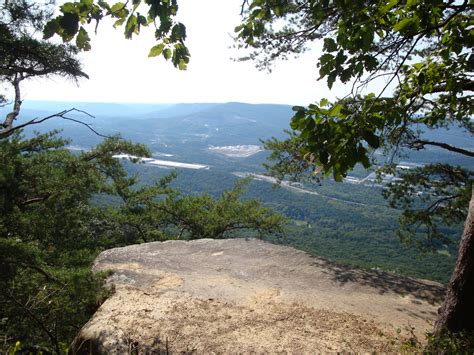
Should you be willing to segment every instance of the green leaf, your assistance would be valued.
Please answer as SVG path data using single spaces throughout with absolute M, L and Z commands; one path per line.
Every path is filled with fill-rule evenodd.
M 80 3 L 83 5 L 87 6 L 88 8 L 92 7 L 93 3 L 93 0 L 80 0 Z
M 147 18 L 145 16 L 141 15 L 138 14 L 137 17 L 138 24 L 142 26 L 146 26 L 148 25 Z
M 332 72 L 328 77 L 327 82 L 327 86 L 328 84 L 329 89 L 331 89 L 336 79 L 336 75 L 335 72 Z
M 369 49 L 374 39 L 374 31 L 369 28 L 365 28 L 367 29 L 362 33 L 363 46 L 365 49 Z
M 183 41 L 186 37 L 186 30 L 185 26 L 181 23 L 176 23 L 172 28 L 170 37 L 172 42 Z
M 167 49 L 164 49 L 163 54 L 164 58 L 167 60 L 171 58 L 172 56 L 172 52 L 169 48 L 165 48 Z
M 244 30 L 245 25 L 244 24 L 240 24 L 242 25 L 237 26 L 234 28 L 234 32 L 237 33 L 241 31 L 243 28 Z
M 117 13 L 123 9 L 125 8 L 125 4 L 121 2 L 118 2 L 114 4 L 111 8 L 111 12 L 113 13 Z
M 148 57 L 155 57 L 161 54 L 163 51 L 165 45 L 163 43 L 159 43 L 161 44 L 156 45 L 151 48 L 149 52 Z
M 133 0 L 132 5 L 133 3 L 133 7 L 132 12 L 135 12 L 136 8 L 137 9 L 141 2 L 141 0 Z
M 349 81 L 351 79 L 352 75 L 352 69 L 350 68 L 346 68 L 348 69 L 343 70 L 341 74 L 340 73 L 340 78 L 341 82 L 345 83 Z
M 305 121 L 306 125 L 305 130 L 310 131 L 312 131 L 315 127 L 315 121 L 311 118 L 310 118 Z
M 120 18 L 116 21 L 114 22 L 113 27 L 116 28 L 122 26 L 126 19 L 126 17 L 122 17 Z
M 367 71 L 371 71 L 375 69 L 378 66 L 379 62 L 376 57 L 367 55 L 368 56 L 364 56 L 364 61 L 365 59 L 364 65 L 365 63 L 365 68 Z
M 363 167 L 367 169 L 370 168 L 371 164 L 367 156 L 368 155 L 363 155 L 360 160 L 361 164 L 362 162 Z
M 390 0 L 385 6 L 381 7 L 381 11 L 383 12 L 387 12 L 388 11 L 398 4 L 398 0 Z
M 333 174 L 334 180 L 337 182 L 342 182 L 344 177 L 339 171 L 334 171 Z
M 187 62 L 186 64 L 185 60 L 181 59 L 180 60 L 178 64 L 178 69 L 181 70 L 186 70 L 187 68 Z
M 79 28 L 79 17 L 77 14 L 73 13 L 65 13 L 61 18 L 60 16 L 59 24 L 62 29 L 62 36 L 64 40 L 70 40 L 77 32 Z
M 68 13 L 78 13 L 78 8 L 75 3 L 67 2 L 60 6 L 60 9 L 63 14 Z
M 327 151 L 321 151 L 319 155 L 319 159 L 321 163 L 325 165 L 327 164 L 329 159 L 329 155 Z
M 48 39 L 58 32 L 60 26 L 59 23 L 60 22 L 56 19 L 55 19 L 48 21 L 43 30 L 43 37 L 44 39 Z
M 338 105 L 333 106 L 330 111 L 329 114 L 331 116 L 337 116 L 340 112 L 343 107 L 341 104 L 336 104 Z
M 328 52 L 333 52 L 337 50 L 339 48 L 334 40 L 335 39 L 329 38 L 325 38 L 324 40 L 324 44 L 323 49 Z
M 320 65 L 323 66 L 327 63 L 328 63 L 334 59 L 334 56 L 332 54 L 326 53 L 319 58 Z
M 395 32 L 401 32 L 410 27 L 414 24 L 414 19 L 412 18 L 405 18 L 395 24 L 394 27 Z
M 364 131 L 363 136 L 364 140 L 368 143 L 370 147 L 375 149 L 379 148 L 380 144 L 380 140 L 379 139 L 373 132 L 369 131 Z
M 138 24 L 136 15 L 132 14 L 133 15 L 130 15 L 127 21 L 125 28 L 125 37 L 128 39 L 132 38 L 133 33 L 138 33 Z
M 345 55 L 343 50 L 340 50 L 337 55 L 336 58 L 336 63 L 337 65 L 341 65 L 344 64 L 347 58 L 347 56 Z
M 90 42 L 90 38 L 88 35 L 87 31 L 81 26 L 79 30 L 78 34 L 76 38 L 76 44 L 78 48 L 83 50 L 86 51 L 90 50 L 91 48 Z
M 306 109 L 302 106 L 293 106 L 292 109 L 294 111 L 301 112 L 299 111 L 303 111 Z
M 98 5 L 102 8 L 106 10 L 111 11 L 111 8 L 107 2 L 103 0 L 99 0 L 98 3 Z
M 292 109 L 298 108 L 297 112 L 294 115 L 291 119 L 290 126 L 293 129 L 300 129 L 300 128 L 303 124 L 306 118 L 306 112 L 304 108 L 302 107 L 297 107 L 299 106 L 295 107 Z

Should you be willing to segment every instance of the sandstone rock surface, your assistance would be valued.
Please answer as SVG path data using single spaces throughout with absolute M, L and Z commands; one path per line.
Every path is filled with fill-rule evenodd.
M 423 337 L 424 332 L 431 327 L 444 291 L 443 287 L 436 283 L 405 278 L 382 272 L 370 272 L 338 265 L 294 249 L 253 239 L 229 239 L 225 240 L 206 240 L 157 242 L 112 249 L 104 252 L 96 259 L 95 270 L 114 270 L 108 281 L 115 286 L 115 292 L 101 307 L 81 331 L 73 346 L 77 352 L 98 353 L 168 353 L 192 352 L 201 353 L 221 353 L 276 352 L 307 353 L 344 351 L 359 352 L 391 350 L 386 347 L 396 335 L 396 330 L 414 326 L 416 335 Z

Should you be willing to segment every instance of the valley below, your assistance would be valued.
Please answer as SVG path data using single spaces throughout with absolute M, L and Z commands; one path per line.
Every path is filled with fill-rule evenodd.
M 129 173 L 138 178 L 141 184 L 150 185 L 174 171 L 178 173 L 171 185 L 185 194 L 208 194 L 216 198 L 240 179 L 250 178 L 244 198 L 254 198 L 290 218 L 285 236 L 268 238 L 271 242 L 292 246 L 339 263 L 369 269 L 384 270 L 399 274 L 446 283 L 451 273 L 456 255 L 456 243 L 462 231 L 462 225 L 443 227 L 443 232 L 454 244 L 439 244 L 435 254 L 426 254 L 400 243 L 397 235 L 399 211 L 389 207 L 381 195 L 383 186 L 397 177 L 385 175 L 381 181 L 375 179 L 375 173 L 358 166 L 340 184 L 327 177 L 319 183 L 282 181 L 279 187 L 275 187 L 276 180 L 268 175 L 263 166 L 269 153 L 263 150 L 262 141 L 273 137 L 283 139 L 293 113 L 289 105 L 252 105 L 239 103 L 158 105 L 144 104 L 70 103 L 75 107 L 94 115 L 93 119 L 75 114 L 74 119 L 85 119 L 97 131 L 104 135 L 120 134 L 126 139 L 147 145 L 152 154 L 151 158 L 141 158 L 141 163 L 135 165 L 125 156 L 117 154 Z M 37 128 L 44 132 L 60 127 L 63 137 L 71 139 L 70 146 L 72 150 L 86 150 L 103 140 L 83 125 L 58 119 L 45 122 Z M 453 164 L 465 165 L 471 163 L 435 148 L 402 155 L 397 163 L 400 170 L 414 168 L 442 159 Z M 65 108 L 66 103 L 26 102 L 21 115 L 25 117 L 46 115 Z M 428 136 L 434 139 L 441 134 L 444 140 L 472 148 L 470 138 L 458 129 L 427 132 Z M 375 152 L 374 156 L 384 160 L 382 152 Z M 26 130 L 26 136 L 33 132 Z

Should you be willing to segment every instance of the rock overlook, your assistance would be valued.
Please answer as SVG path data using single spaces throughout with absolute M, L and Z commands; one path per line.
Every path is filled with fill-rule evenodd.
M 371 272 L 335 264 L 290 247 L 280 246 L 253 239 L 204 240 L 156 242 L 107 250 L 98 257 L 94 267 L 96 271 L 113 270 L 108 282 L 116 289 L 81 331 L 74 344 L 74 350 L 80 353 L 124 353 L 135 351 L 142 353 L 169 353 L 192 352 L 200 353 L 271 352 L 283 351 L 301 353 L 348 351 L 354 352 L 389 351 L 388 345 L 396 336 L 396 330 L 414 326 L 415 335 L 422 337 L 434 320 L 444 289 L 437 283 L 406 278 L 383 272 Z

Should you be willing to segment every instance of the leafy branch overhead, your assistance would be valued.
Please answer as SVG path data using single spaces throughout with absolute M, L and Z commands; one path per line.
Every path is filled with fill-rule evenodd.
M 474 133 L 472 94 L 474 90 L 474 65 L 472 19 L 474 5 L 467 0 L 462 1 L 380 0 L 368 2 L 339 0 L 330 1 L 324 0 L 254 0 L 243 2 L 243 23 L 235 29 L 237 46 L 248 52 L 240 60 L 255 60 L 259 68 L 268 68 L 277 60 L 306 51 L 312 42 L 321 41 L 322 52 L 317 61 L 320 79 L 326 80 L 329 90 L 337 80 L 349 85 L 345 96 L 332 102 L 323 99 L 306 107 L 295 107 L 290 127 L 294 130 L 286 144 L 273 140 L 267 142 L 267 147 L 275 150 L 271 157 L 275 163 L 268 167 L 270 172 L 280 177 L 288 173 L 294 177 L 309 173 L 331 175 L 339 182 L 359 163 L 366 167 L 386 165 L 380 172 L 399 174 L 401 179 L 410 183 L 389 186 L 387 197 L 396 198 L 409 197 L 412 202 L 421 196 L 409 191 L 408 186 L 419 185 L 422 181 L 394 170 L 394 163 L 399 155 L 408 150 L 420 150 L 432 147 L 474 158 L 473 149 L 424 138 L 423 131 L 434 128 L 460 126 L 470 134 Z M 451 210 L 459 224 L 466 214 L 471 193 L 472 173 L 467 172 L 462 179 L 449 179 L 450 187 L 440 190 L 439 194 L 427 193 L 428 201 L 414 205 L 425 210 L 423 222 L 428 231 L 435 223 L 434 217 L 441 209 L 428 210 L 431 204 L 463 206 L 461 215 L 456 209 Z M 432 182 L 437 176 L 429 166 L 416 172 L 432 177 L 423 181 L 437 191 Z M 413 221 L 413 210 L 406 208 L 403 222 L 410 225 Z M 376 150 L 384 153 L 385 160 L 374 159 Z M 458 167 L 451 167 L 452 177 L 460 177 Z M 440 217 L 446 222 L 452 222 L 445 211 Z
M 0 7 L 0 80 L 11 85 L 14 94 L 12 111 L 8 113 L 0 124 L 0 139 L 9 136 L 19 129 L 27 125 L 39 123 L 40 119 L 30 120 L 27 124 L 16 125 L 22 102 L 20 86 L 23 81 L 32 78 L 58 76 L 74 80 L 83 77 L 89 77 L 84 72 L 79 61 L 76 57 L 78 51 L 76 47 L 68 44 L 56 44 L 36 39 L 35 32 L 41 29 L 46 20 L 50 18 L 52 10 L 51 6 L 43 6 L 23 1 L 7 2 Z M 62 116 L 67 113 L 63 111 Z
M 181 70 L 185 70 L 189 61 L 190 55 L 185 43 L 186 35 L 186 27 L 175 19 L 178 9 L 177 0 L 137 0 L 122 2 L 110 3 L 106 1 L 82 0 L 73 2 L 67 2 L 60 6 L 60 15 L 50 20 L 46 25 L 43 32 L 45 40 L 58 34 L 65 43 L 75 41 L 75 44 L 80 50 L 91 50 L 91 41 L 89 33 L 91 26 L 87 25 L 94 25 L 94 31 L 97 32 L 100 22 L 106 18 L 111 18 L 114 22 L 113 26 L 123 28 L 125 38 L 132 39 L 133 35 L 138 35 L 143 27 L 149 27 L 154 29 L 156 44 L 150 49 L 148 57 L 156 57 L 161 55 L 167 60 L 171 60 L 174 66 Z

